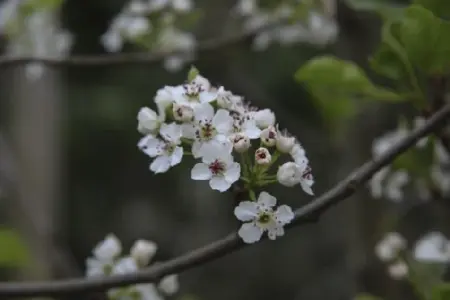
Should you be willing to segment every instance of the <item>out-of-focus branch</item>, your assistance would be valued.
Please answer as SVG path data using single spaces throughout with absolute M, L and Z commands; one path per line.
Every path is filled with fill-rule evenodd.
M 448 80 L 447 78 L 439 76 L 430 79 L 431 97 L 431 111 L 425 113 L 426 117 L 430 116 L 434 112 L 438 110 L 448 102 L 447 94 Z M 450 156 L 450 130 L 449 126 L 444 126 L 436 132 L 436 135 L 440 140 L 443 146 L 446 150 Z
M 78 293 L 85 293 L 104 290 L 109 288 L 139 283 L 154 282 L 167 275 L 181 272 L 201 265 L 224 256 L 245 246 L 235 231 L 227 237 L 163 263 L 159 264 L 137 273 L 117 276 L 82 279 L 61 280 L 45 282 L 12 282 L 0 284 L 0 297 L 20 297 L 55 296 Z M 350 196 L 379 170 L 390 163 L 399 155 L 415 145 L 419 139 L 431 133 L 444 123 L 450 115 L 450 104 L 448 104 L 427 120 L 426 124 L 418 128 L 378 158 L 367 162 L 355 170 L 346 178 L 321 196 L 295 211 L 295 218 L 289 227 L 317 221 L 321 214 L 336 204 Z
M 97 66 L 114 65 L 137 64 L 151 64 L 159 62 L 168 57 L 175 55 L 182 55 L 187 53 L 182 51 L 160 51 L 158 52 L 149 52 L 129 53 L 88 55 L 76 55 L 64 58 L 44 58 L 34 57 L 0 56 L 0 66 L 5 66 L 31 63 L 33 62 L 42 63 L 48 66 Z M 242 42 L 249 41 L 258 34 L 277 25 L 278 24 L 268 24 L 252 30 L 244 31 L 232 35 L 209 39 L 201 42 L 194 50 L 195 55 L 199 55 L 224 48 L 231 47 Z

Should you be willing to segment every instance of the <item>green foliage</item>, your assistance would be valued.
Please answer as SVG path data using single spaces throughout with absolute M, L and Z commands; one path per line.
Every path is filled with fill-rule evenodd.
M 438 285 L 437 285 L 433 288 L 432 292 L 432 296 L 431 299 L 434 300 L 450 300 L 450 283 L 443 283 Z
M 371 294 L 365 293 L 359 293 L 361 294 L 357 294 L 354 298 L 354 300 L 381 300 L 383 299 L 379 297 Z
M 430 173 L 430 167 L 434 159 L 434 145 L 435 141 L 429 137 L 426 145 L 422 148 L 411 148 L 410 150 L 399 156 L 397 158 L 392 165 L 394 169 L 399 169 L 408 170 L 409 173 L 415 176 L 422 178 L 429 179 Z
M 362 69 L 353 63 L 338 59 L 331 56 L 321 56 L 313 59 L 309 61 L 298 70 L 295 75 L 296 80 L 305 84 L 310 93 L 313 95 L 324 118 L 333 127 L 342 119 L 350 117 L 355 114 L 356 110 L 354 98 L 374 99 L 393 102 L 400 102 L 406 99 L 388 90 L 375 85 L 370 81 Z
M 63 0 L 29 0 L 24 2 L 21 6 L 21 12 L 25 14 L 26 15 L 28 15 L 38 10 L 48 10 L 46 9 L 53 10 L 58 8 L 63 4 Z
M 372 11 L 376 12 L 383 17 L 389 19 L 398 18 L 402 15 L 403 11 L 403 7 L 395 4 L 391 1 L 385 0 L 346 0 L 347 5 L 356 10 L 365 11 Z
M 196 76 L 200 74 L 199 70 L 194 66 L 191 66 L 190 70 L 189 70 L 187 78 L 188 82 L 190 82 L 194 80 Z
M 443 18 L 449 18 L 450 16 L 450 1 L 446 0 L 414 0 L 413 3 L 419 5 L 420 5 L 429 10 L 437 16 Z
M 11 229 L 4 228 L 0 228 L 0 266 L 5 267 L 19 267 L 24 265 L 29 262 L 30 258 L 27 248 L 24 243 L 19 234 L 15 231 Z

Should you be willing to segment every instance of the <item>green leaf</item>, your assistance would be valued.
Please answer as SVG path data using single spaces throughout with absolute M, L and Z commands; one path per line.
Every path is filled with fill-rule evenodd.
M 295 73 L 295 78 L 300 82 L 305 83 L 310 92 L 317 97 L 324 98 L 328 101 L 333 101 L 337 98 L 348 98 L 361 97 L 369 99 L 391 101 L 396 102 L 405 101 L 405 98 L 398 95 L 386 89 L 377 86 L 372 83 L 361 68 L 354 63 L 341 60 L 331 56 L 322 56 L 310 60 Z
M 4 228 L 0 228 L 0 266 L 9 267 L 19 267 L 29 263 L 30 257 L 26 246 L 24 242 L 21 238 L 19 234 L 15 231 L 11 229 Z
M 41 10 L 48 10 L 46 9 L 53 10 L 58 8 L 63 4 L 63 0 L 29 0 L 24 2 L 21 6 L 21 13 L 22 13 L 26 16 L 36 11 Z
M 450 283 L 443 283 L 433 287 L 432 291 L 432 295 L 431 299 L 434 300 L 450 300 Z
M 354 298 L 354 300 L 381 300 L 383 299 L 379 297 L 368 293 L 358 293 Z
M 196 76 L 200 74 L 199 70 L 194 66 L 191 66 L 190 70 L 189 70 L 187 78 L 188 82 L 189 82 L 193 81 L 196 77 Z
M 449 18 L 450 16 L 450 1 L 446 0 L 414 0 L 413 3 L 414 4 L 420 5 L 434 13 L 437 16 L 443 18 Z
M 448 72 L 450 65 L 450 22 L 441 19 L 437 17 L 430 11 L 419 5 L 412 5 L 405 11 L 405 15 L 401 23 L 399 34 L 400 40 L 404 47 L 410 61 L 413 65 L 426 72 L 431 74 Z

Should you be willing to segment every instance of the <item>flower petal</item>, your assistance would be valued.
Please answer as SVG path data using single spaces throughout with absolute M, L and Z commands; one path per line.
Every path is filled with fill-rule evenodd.
M 178 146 L 174 148 L 174 150 L 170 157 L 170 165 L 173 166 L 174 166 L 180 163 L 182 159 L 183 155 L 183 148 Z
M 209 92 L 201 92 L 199 96 L 199 99 L 201 103 L 208 103 L 216 99 L 217 97 L 217 93 Z
M 253 243 L 260 240 L 261 236 L 262 236 L 263 230 L 255 225 L 254 223 L 243 223 L 241 227 L 238 232 L 238 235 L 242 238 L 245 243 Z
M 159 156 L 156 158 L 155 159 L 150 166 L 150 170 L 157 174 L 160 173 L 165 173 L 170 167 L 170 157 L 165 155 L 161 155 L 163 156 Z
M 231 187 L 231 183 L 230 183 L 222 176 L 215 176 L 214 178 L 213 176 L 209 182 L 210 186 L 213 190 L 217 190 L 221 192 L 223 192 L 227 190 Z
M 195 120 L 206 120 L 204 119 L 211 120 L 214 116 L 214 108 L 208 103 L 202 103 L 204 104 L 197 105 L 194 110 L 194 114 Z
M 212 121 L 212 123 L 219 133 L 227 133 L 231 130 L 233 123 L 233 118 L 230 116 L 228 111 L 223 109 L 219 109 L 214 117 Z
M 286 205 L 282 205 L 278 207 L 275 213 L 276 218 L 282 225 L 287 224 L 291 222 L 295 215 L 290 207 Z
M 229 166 L 224 175 L 226 180 L 231 184 L 237 181 L 240 177 L 241 167 L 239 163 L 234 162 Z
M 181 126 L 175 123 L 168 124 L 164 123 L 161 125 L 160 132 L 161 136 L 163 136 L 166 140 L 171 142 L 175 144 L 178 144 L 182 135 L 182 130 Z
M 209 165 L 207 165 L 203 163 L 197 163 L 193 168 L 191 171 L 191 178 L 194 180 L 207 180 L 211 179 L 212 175 L 212 174 L 208 166 Z
M 275 197 L 264 191 L 260 193 L 257 201 L 258 203 L 259 204 L 265 207 L 270 208 L 276 205 L 276 203 L 277 199 Z
M 259 211 L 256 203 L 251 201 L 243 201 L 239 203 L 239 205 L 234 209 L 234 213 L 237 219 L 244 222 L 254 220 L 257 216 Z

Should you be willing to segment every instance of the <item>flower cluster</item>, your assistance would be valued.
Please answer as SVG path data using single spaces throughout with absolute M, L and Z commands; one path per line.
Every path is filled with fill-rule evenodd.
M 101 37 L 101 41 L 106 50 L 110 52 L 116 52 L 121 50 L 125 42 L 132 42 L 155 51 L 167 52 L 180 51 L 181 54 L 173 55 L 166 58 L 164 62 L 166 69 L 173 71 L 179 70 L 183 66 L 185 62 L 192 59 L 196 43 L 195 37 L 191 33 L 185 32 L 179 29 L 175 22 L 183 16 L 187 16 L 193 12 L 193 4 L 191 0 L 131 0 L 112 21 L 109 28 Z
M 242 96 L 238 96 L 227 90 L 223 86 L 215 87 L 193 67 L 189 73 L 187 82 L 177 86 L 166 86 L 158 90 L 154 99 L 158 111 L 143 106 L 138 113 L 138 131 L 144 135 L 137 145 L 142 151 L 153 159 L 149 169 L 155 173 L 163 173 L 181 162 L 184 156 L 189 155 L 198 160 L 191 170 L 191 179 L 207 181 L 212 189 L 222 192 L 229 190 L 231 186 L 240 180 L 249 194 L 250 201 L 241 202 L 235 210 L 236 217 L 245 223 L 239 232 L 244 241 L 250 243 L 259 240 L 263 232 L 267 232 L 272 239 L 283 234 L 282 227 L 294 218 L 291 208 L 284 205 L 275 209 L 276 199 L 265 192 L 261 192 L 257 201 L 254 190 L 277 182 L 288 187 L 299 185 L 308 194 L 313 194 L 311 187 L 314 182 L 310 166 L 304 149 L 297 140 L 285 130 L 280 130 L 274 113 L 268 109 L 259 110 L 245 102 Z M 272 168 L 283 154 L 291 159 L 272 172 Z M 239 157 L 239 161 L 234 160 Z
M 374 175 L 369 184 L 371 193 L 374 198 L 379 198 L 383 197 L 392 201 L 398 202 L 404 199 L 404 189 L 410 184 L 412 184 L 420 198 L 427 201 L 431 195 L 431 191 L 437 192 L 444 196 L 450 194 L 450 158 L 440 141 L 425 137 L 418 141 L 415 147 L 397 159 L 392 166 L 384 167 Z M 410 133 L 410 129 L 404 124 L 400 124 L 396 130 L 388 133 L 373 141 L 373 155 L 376 159 L 391 148 L 395 144 L 405 137 Z M 417 117 L 414 121 L 415 128 L 422 124 L 425 120 Z
M 149 265 L 150 262 L 157 250 L 157 245 L 153 242 L 145 240 L 137 240 L 131 248 L 129 255 L 125 256 L 121 256 L 122 246 L 117 236 L 110 234 L 93 249 L 93 257 L 89 257 L 86 261 L 86 276 L 91 277 L 106 276 L 133 273 Z M 129 299 L 152 300 L 163 300 L 164 295 L 170 296 L 178 292 L 179 286 L 177 275 L 169 275 L 161 279 L 157 286 L 151 283 L 139 284 L 127 287 L 110 289 L 108 292 L 108 298 L 116 300 Z
M 27 0 L 23 1 L 11 0 L 7 0 L 0 3 L 0 31 L 8 38 L 7 51 L 9 55 L 16 56 L 27 56 L 39 58 L 61 58 L 67 56 L 73 43 L 73 36 L 67 31 L 57 26 L 56 14 L 54 12 L 60 7 L 54 7 L 50 1 L 48 4 L 37 6 L 34 1 Z M 31 79 L 37 79 L 44 73 L 44 65 L 40 63 L 31 63 L 26 66 L 26 74 Z
M 392 278 L 397 279 L 401 279 L 407 276 L 408 272 L 408 265 L 405 261 L 402 256 L 402 252 L 406 249 L 407 245 L 406 241 L 399 233 L 395 232 L 388 232 L 384 237 L 375 247 L 375 252 L 379 259 L 384 262 L 388 263 L 388 272 Z
M 301 42 L 310 43 L 316 45 L 326 45 L 333 42 L 337 38 L 338 30 L 337 24 L 332 18 L 327 16 L 323 13 L 320 13 L 316 10 L 309 10 L 306 20 L 306 23 L 298 21 L 287 24 L 279 24 L 295 18 L 298 13 L 300 5 L 306 5 L 300 1 L 293 3 L 286 1 L 279 1 L 275 7 L 265 7 L 261 6 L 258 0 L 239 0 L 234 9 L 235 13 L 244 20 L 244 28 L 247 30 L 252 30 L 272 24 L 278 24 L 265 30 L 256 36 L 254 40 L 254 48 L 257 50 L 265 50 L 271 43 L 276 42 L 280 44 L 291 44 Z

